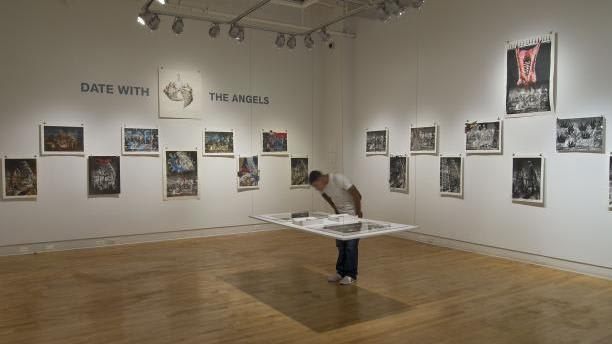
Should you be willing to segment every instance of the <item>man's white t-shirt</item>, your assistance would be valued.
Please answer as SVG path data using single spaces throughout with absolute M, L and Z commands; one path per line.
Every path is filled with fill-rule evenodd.
M 329 196 L 340 213 L 355 214 L 355 206 L 351 195 L 348 191 L 353 185 L 347 177 L 338 173 L 329 173 L 329 182 L 322 192 Z

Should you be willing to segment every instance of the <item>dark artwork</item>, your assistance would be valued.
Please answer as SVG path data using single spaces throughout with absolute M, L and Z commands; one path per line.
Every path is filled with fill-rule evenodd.
M 238 163 L 238 171 L 237 175 L 238 179 L 238 188 L 254 188 L 258 187 L 259 179 L 258 159 L 257 155 L 252 157 L 240 157 Z
M 380 130 L 378 131 L 368 131 L 366 134 L 366 153 L 386 153 L 387 149 L 387 130 Z
M 466 123 L 465 127 L 466 141 L 466 152 L 480 152 L 484 153 L 489 152 L 501 152 L 500 131 L 501 122 L 497 121 L 492 122 L 478 122 Z
M 389 184 L 391 189 L 400 190 L 407 190 L 408 187 L 407 182 L 407 156 L 390 156 Z
M 605 134 L 604 123 L 604 117 L 598 117 L 579 118 L 567 119 L 557 119 L 557 132 L 556 147 L 558 152 L 577 152 L 600 153 L 604 153 L 604 138 Z
M 192 197 L 198 197 L 198 170 L 197 151 L 166 151 L 165 161 L 166 177 L 166 197 L 169 198 Z
M 266 153 L 273 153 L 277 152 L 278 153 L 287 152 L 288 148 L 287 143 L 287 132 L 277 132 L 271 131 L 265 132 L 265 130 L 262 134 L 263 152 Z
M 43 143 L 45 152 L 71 152 L 84 153 L 84 127 L 50 126 L 43 126 Z
M 440 192 L 443 194 L 451 194 L 462 195 L 462 158 L 458 157 L 440 157 Z
M 609 165 L 609 206 L 612 210 L 612 156 L 610 156 Z
M 291 186 L 308 186 L 309 184 L 308 177 L 309 173 L 308 166 L 308 158 L 297 158 L 291 157 Z
M 88 189 L 90 195 L 115 195 L 121 193 L 120 172 L 120 158 L 116 156 L 90 156 L 88 159 Z
M 411 152 L 436 152 L 436 126 L 431 127 L 415 127 L 411 128 Z
M 227 132 L 205 131 L 204 144 L 205 154 L 234 154 L 234 147 L 233 132 Z
M 37 159 L 14 159 L 6 158 L 4 161 L 4 177 L 5 197 L 12 198 L 31 198 L 37 196 Z
M 552 83 L 551 77 L 552 51 L 552 40 L 555 36 L 547 36 L 520 42 L 510 43 L 507 50 L 507 80 L 506 111 L 508 115 L 551 111 Z
M 129 153 L 159 153 L 159 133 L 158 129 L 125 128 L 124 129 L 124 152 Z
M 513 158 L 513 169 L 512 196 L 512 200 L 543 203 L 542 195 L 543 181 L 543 158 Z

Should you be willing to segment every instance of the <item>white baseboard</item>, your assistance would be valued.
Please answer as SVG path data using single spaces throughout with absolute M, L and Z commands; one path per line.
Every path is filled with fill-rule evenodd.
M 392 236 L 438 246 L 490 256 L 502 258 L 556 269 L 566 271 L 612 280 L 612 268 L 594 265 L 534 254 L 525 252 L 517 251 L 485 245 L 468 242 L 436 236 L 415 232 L 401 232 L 403 233 L 392 234 Z
M 132 235 L 110 237 L 83 239 L 64 241 L 14 245 L 0 247 L 0 256 L 5 256 L 31 254 L 46 252 L 72 250 L 143 243 L 168 241 L 239 234 L 282 229 L 280 226 L 268 224 L 257 224 L 255 225 L 249 225 L 200 229 Z

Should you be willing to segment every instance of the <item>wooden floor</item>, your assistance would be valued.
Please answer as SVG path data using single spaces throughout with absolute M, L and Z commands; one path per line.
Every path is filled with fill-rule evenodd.
M 104 343 L 390 343 L 612 343 L 612 282 L 554 270 L 426 245 L 392 237 L 383 237 L 361 240 L 359 285 L 344 287 L 329 284 L 324 280 L 336 261 L 333 240 L 287 230 L 223 237 L 0 258 L 0 343 L 43 343 L 47 344 Z

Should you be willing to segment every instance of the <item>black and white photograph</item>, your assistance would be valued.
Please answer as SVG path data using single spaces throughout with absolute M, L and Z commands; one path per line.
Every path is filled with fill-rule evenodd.
M 36 199 L 38 195 L 38 160 L 35 158 L 6 158 L 2 159 L 2 193 L 3 199 L 11 200 L 12 199 Z
M 40 127 L 40 143 L 41 155 L 85 155 L 85 130 L 83 125 L 77 125 L 73 126 L 69 125 L 51 125 L 44 122 Z
M 203 99 L 202 80 L 201 73 L 198 71 L 177 70 L 159 67 L 159 118 L 180 118 L 195 119 L 200 118 L 202 110 Z
M 556 124 L 556 146 L 557 152 L 564 153 L 568 152 L 587 153 L 599 153 L 603 154 L 605 151 L 605 118 L 602 116 L 594 117 L 572 118 L 557 119 Z
M 544 203 L 544 158 L 540 156 L 515 156 L 513 159 L 512 184 L 512 198 L 515 202 L 538 203 Z
M 444 196 L 448 196 L 463 197 L 463 156 L 440 156 L 440 194 Z
M 90 196 L 113 195 L 117 195 L 121 193 L 121 189 L 120 156 L 88 156 L 88 191 Z
M 404 192 L 408 192 L 408 157 L 405 155 L 391 155 L 389 158 L 389 187 L 391 191 Z
M 414 127 L 411 128 L 410 146 L 410 154 L 437 154 L 438 130 L 437 124 L 432 126 Z
M 306 156 L 294 156 L 292 155 L 290 159 L 291 177 L 291 188 L 306 188 L 310 187 L 308 178 L 309 176 L 309 158 Z
M 500 120 L 488 122 L 483 121 L 467 122 L 465 125 L 465 149 L 467 154 L 502 154 L 502 121 Z
M 366 130 L 366 155 L 386 155 L 388 152 L 389 133 L 387 128 L 383 130 Z
M 164 200 L 192 199 L 199 199 L 198 154 L 197 150 L 178 151 L 180 150 L 166 150 L 164 154 Z
M 130 127 L 124 126 L 122 129 L 122 155 L 159 155 L 160 151 L 159 140 L 159 128 Z
M 507 79 L 506 92 L 506 112 L 508 116 L 522 116 L 553 111 L 555 52 L 555 34 L 551 33 L 529 39 L 511 42 L 507 42 L 506 51 Z

